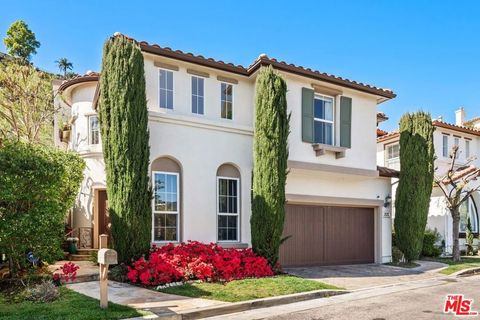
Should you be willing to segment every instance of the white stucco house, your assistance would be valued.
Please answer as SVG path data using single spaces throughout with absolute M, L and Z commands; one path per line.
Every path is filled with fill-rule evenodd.
M 480 164 L 480 159 L 478 159 L 480 148 L 480 116 L 467 121 L 465 119 L 465 112 L 464 108 L 460 108 L 455 112 L 456 120 L 455 124 L 446 123 L 441 119 L 434 120 L 433 123 L 436 129 L 434 132 L 434 145 L 436 158 L 435 162 L 436 172 L 436 176 L 443 176 L 451 163 L 449 156 L 452 146 L 459 145 L 459 153 L 456 163 L 459 166 L 465 164 L 467 160 L 476 157 L 472 164 L 479 168 Z M 427 224 L 427 228 L 436 229 L 440 233 L 444 247 L 444 254 L 451 254 L 453 242 L 452 231 L 452 219 L 450 213 L 446 207 L 445 198 L 442 192 L 438 187 L 433 187 Z M 399 142 L 400 136 L 398 131 L 388 133 L 379 131 L 377 141 L 377 161 L 378 165 L 398 170 L 400 170 L 400 151 Z M 460 237 L 460 241 L 461 249 L 465 249 L 465 234 L 467 221 L 467 217 L 470 217 L 472 228 L 476 238 L 478 237 L 479 225 L 478 207 L 480 204 L 480 192 L 475 192 L 461 208 Z M 392 192 L 394 198 L 397 185 L 394 177 Z M 474 243 L 478 243 L 477 238 Z
M 291 133 L 289 137 L 289 173 L 286 188 L 287 205 L 284 235 L 292 236 L 281 248 L 281 264 L 287 265 L 382 263 L 391 261 L 391 222 L 389 201 L 391 193 L 390 177 L 394 171 L 376 167 L 376 117 L 378 105 L 396 96 L 391 90 L 383 89 L 283 62 L 261 54 L 248 68 L 144 42 L 138 42 L 144 56 L 146 87 L 149 116 L 150 144 L 150 173 L 153 184 L 152 207 L 152 243 L 180 242 L 190 240 L 219 243 L 229 247 L 246 247 L 250 245 L 251 185 L 255 82 L 258 71 L 262 66 L 272 66 L 285 78 L 288 88 L 288 108 L 291 113 Z M 99 73 L 89 72 L 58 85 L 66 103 L 64 110 L 70 120 L 70 137 L 62 141 L 57 137 L 57 144 L 77 152 L 86 160 L 85 177 L 69 222 L 80 234 L 80 246 L 98 248 L 98 234 L 109 232 L 105 173 L 96 107 Z

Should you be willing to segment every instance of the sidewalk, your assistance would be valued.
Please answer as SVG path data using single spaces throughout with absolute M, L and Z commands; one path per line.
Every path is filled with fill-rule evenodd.
M 229 304 L 225 302 L 180 296 L 158 292 L 123 283 L 113 281 L 109 281 L 109 286 L 108 298 L 110 302 L 129 306 L 138 309 L 147 310 L 159 316 L 173 316 L 183 311 L 223 305 Z M 99 300 L 99 281 L 93 281 L 91 282 L 76 283 L 67 285 L 67 288 Z

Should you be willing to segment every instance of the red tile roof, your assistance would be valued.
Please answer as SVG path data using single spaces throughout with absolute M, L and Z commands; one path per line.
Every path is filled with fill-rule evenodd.
M 390 177 L 399 178 L 400 174 L 400 171 L 393 169 L 381 166 L 377 166 L 377 170 L 379 171 L 379 176 L 384 177 Z
M 94 81 L 98 81 L 100 76 L 101 75 L 97 72 L 89 71 L 88 72 L 82 75 L 78 75 L 70 79 L 63 81 L 59 87 L 58 91 L 63 91 L 67 88 L 75 84 L 86 82 Z
M 185 52 L 178 50 L 173 50 L 168 47 L 162 47 L 157 44 L 150 44 L 144 41 L 139 41 L 116 32 L 113 37 L 123 36 L 138 44 L 143 52 L 149 53 L 183 61 L 197 64 L 248 77 L 258 70 L 262 66 L 270 65 L 279 70 L 295 74 L 357 90 L 384 97 L 390 99 L 396 96 L 391 90 L 377 87 L 363 83 L 344 78 L 288 63 L 271 58 L 266 55 L 261 55 L 247 68 L 243 66 L 225 62 L 221 60 L 216 60 L 212 58 L 207 58 L 201 55 L 195 55 L 189 52 Z M 76 83 L 74 79 L 69 80 L 60 87 L 60 90 L 63 90 L 72 84 L 81 82 L 79 78 Z

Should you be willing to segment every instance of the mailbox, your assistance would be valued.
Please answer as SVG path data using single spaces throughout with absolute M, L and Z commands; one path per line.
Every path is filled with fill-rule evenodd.
M 100 249 L 98 252 L 98 263 L 101 264 L 108 265 L 117 264 L 117 253 L 115 250 L 109 249 Z

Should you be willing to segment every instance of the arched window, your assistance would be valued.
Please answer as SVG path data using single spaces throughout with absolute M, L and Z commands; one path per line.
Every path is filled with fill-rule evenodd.
M 472 227 L 472 232 L 477 233 L 479 232 L 479 226 L 478 215 L 476 205 L 472 197 L 470 196 L 467 200 L 463 202 L 460 208 L 460 231 L 461 233 L 465 233 L 467 229 L 468 217 L 470 218 L 470 222 Z
M 236 242 L 240 241 L 240 198 L 241 194 L 240 190 L 240 174 L 237 168 L 230 164 L 222 164 L 217 171 L 217 240 L 220 242 Z
M 180 241 L 179 231 L 180 221 L 180 192 L 181 168 L 178 162 L 170 158 L 162 157 L 153 161 L 151 166 L 152 174 L 153 204 L 152 202 L 152 220 L 153 224 L 152 237 L 153 242 L 176 242 Z

